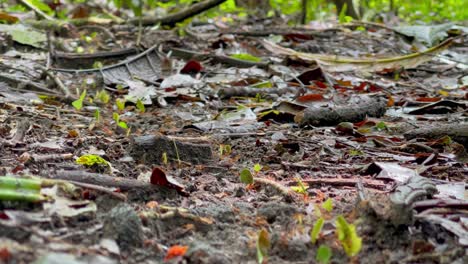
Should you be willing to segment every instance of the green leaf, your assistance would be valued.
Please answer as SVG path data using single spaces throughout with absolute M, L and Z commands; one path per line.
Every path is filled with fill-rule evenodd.
M 297 186 L 292 186 L 291 189 L 297 193 L 302 194 L 307 194 L 307 190 L 309 187 L 308 185 L 303 183 L 300 178 L 296 178 L 297 182 Z
M 331 249 L 328 246 L 322 245 L 318 248 L 317 252 L 316 257 L 317 262 L 322 263 L 328 263 L 331 258 L 332 254 L 332 253 Z
M 120 121 L 119 123 L 118 121 L 118 126 L 124 129 L 128 129 L 128 126 L 126 122 Z
M 270 241 L 268 232 L 264 229 L 260 230 L 262 231 L 259 231 L 256 245 L 257 247 L 257 259 L 259 264 L 263 263 L 264 258 L 267 256 L 269 248 L 270 248 Z
M 311 231 L 310 238 L 311 236 L 311 241 L 314 245 L 317 240 L 323 227 L 324 223 L 324 220 L 321 216 L 315 223 Z
M 257 163 L 258 164 L 253 165 L 255 166 L 253 167 L 255 172 L 258 173 L 262 168 L 262 166 L 261 165 Z
M 97 155 L 91 154 L 85 154 L 76 159 L 75 163 L 82 165 L 88 166 L 99 165 L 103 165 L 110 166 L 110 163 L 101 157 Z
M 106 104 L 110 101 L 110 96 L 108 92 L 104 90 L 100 90 L 100 91 L 96 93 L 96 98 L 103 103 Z
M 142 113 L 146 112 L 145 111 L 145 107 L 141 100 L 139 98 L 136 103 L 136 106 L 138 110 Z
M 238 54 L 234 54 L 229 57 L 233 58 L 247 61 L 256 62 L 261 62 L 261 58 L 256 57 L 250 54 L 244 53 L 240 53 Z
M 27 2 L 33 6 L 41 11 L 42 11 L 50 15 L 54 12 L 53 11 L 48 5 L 43 2 L 45 1 L 35 0 L 26 0 L 26 2 Z
M 113 114 L 113 119 L 117 124 L 119 122 L 120 118 L 119 114 L 115 112 Z
M 387 129 L 387 124 L 386 126 L 385 122 L 381 121 L 375 125 L 375 128 L 379 130 L 383 130 Z
M 245 168 L 240 172 L 240 179 L 242 183 L 247 184 L 252 184 L 254 182 L 253 177 L 249 169 Z
M 116 104 L 117 108 L 119 111 L 123 111 L 125 108 L 125 101 L 121 99 L 117 98 L 116 100 Z
M 352 224 L 348 224 L 344 217 L 340 215 L 336 220 L 336 231 L 338 238 L 341 243 L 343 248 L 348 256 L 352 257 L 358 254 L 362 246 L 362 238 L 359 237 L 356 231 L 356 227 Z
M 96 109 L 94 113 L 94 116 L 96 120 L 96 122 L 99 122 L 100 120 L 100 113 L 99 109 Z
M 347 8 L 347 3 L 344 3 L 341 10 L 339 14 L 339 23 L 341 24 L 346 22 L 346 13 L 348 6 Z
M 83 105 L 83 102 L 86 96 L 86 90 L 82 90 L 84 91 L 82 92 L 79 99 L 72 102 L 73 107 L 78 110 L 82 110 L 81 109 Z
M 322 208 L 324 208 L 327 212 L 331 212 L 333 209 L 333 200 L 330 198 L 329 198 L 322 204 Z

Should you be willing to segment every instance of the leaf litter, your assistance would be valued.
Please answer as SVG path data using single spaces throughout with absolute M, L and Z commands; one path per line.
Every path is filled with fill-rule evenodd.
M 337 28 L 334 34 L 319 32 L 331 45 L 324 45 L 320 39 L 278 30 L 275 38 L 255 37 L 248 20 L 243 27 L 233 26 L 231 34 L 224 34 L 215 26 L 190 25 L 190 30 L 200 33 L 179 38 L 173 31 L 152 28 L 142 39 L 144 49 L 139 55 L 93 69 L 49 67 L 45 70 L 31 65 L 46 65 L 44 58 L 22 49 L 16 43 L 7 48 L 20 55 L 0 62 L 0 67 L 10 69 L 9 75 L 0 74 L 0 172 L 0 259 L 21 262 L 49 263 L 59 259 L 76 263 L 146 263 L 168 261 L 181 261 L 201 263 L 237 263 L 257 261 L 261 263 L 348 262 L 417 262 L 462 263 L 467 242 L 466 188 L 467 166 L 467 86 L 461 81 L 465 70 L 452 56 L 466 56 L 465 40 L 445 38 L 445 27 L 427 28 L 416 37 L 427 44 L 427 51 L 411 52 L 401 34 L 414 35 L 420 28 L 396 28 L 398 32 L 367 26 L 366 31 L 351 35 Z M 100 43 L 101 47 L 133 46 L 134 42 L 121 27 L 112 27 L 109 32 L 120 38 Z M 11 31 L 15 42 L 35 46 L 39 43 Z M 80 43 L 73 34 L 56 37 L 65 43 Z M 450 86 L 433 82 L 431 78 L 444 78 Z M 65 94 L 56 80 L 61 80 L 72 95 Z M 27 100 L 35 92 L 41 100 Z M 345 58 L 336 57 L 336 47 Z M 439 54 L 448 54 L 442 61 Z

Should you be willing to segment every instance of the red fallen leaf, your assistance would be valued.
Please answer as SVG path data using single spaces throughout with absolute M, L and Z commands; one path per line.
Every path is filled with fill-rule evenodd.
M 5 212 L 0 212 L 0 219 L 3 220 L 9 220 L 10 219 L 7 214 L 3 213 Z
M 201 64 L 197 61 L 193 60 L 189 60 L 185 65 L 180 71 L 181 74 L 192 74 L 199 73 L 203 68 Z
M 416 101 L 421 102 L 437 102 L 441 100 L 441 98 L 439 97 L 420 97 L 416 99 Z
M 327 87 L 328 86 L 324 83 L 320 81 L 314 81 L 315 85 L 316 85 L 320 88 L 326 89 Z
M 171 87 L 163 89 L 166 91 L 164 92 L 172 92 L 177 90 L 178 89 L 174 87 Z
M 285 38 L 285 39 L 297 42 L 302 42 L 306 40 L 310 40 L 314 39 L 310 36 L 302 34 L 296 33 L 289 33 L 291 34 L 286 34 L 282 36 Z
M 168 261 L 169 260 L 177 257 L 181 257 L 185 255 L 188 249 L 188 246 L 186 246 L 174 245 L 168 249 L 167 253 L 164 259 L 164 261 Z
M 369 89 L 368 87 L 369 92 L 376 92 L 384 90 L 379 86 L 374 84 L 369 84 Z
M 299 102 L 306 103 L 304 102 L 319 101 L 324 100 L 324 98 L 322 94 L 306 94 L 306 95 L 298 97 L 296 100 Z
M 354 126 L 359 127 L 363 126 L 365 124 L 370 120 L 366 119 L 363 119 L 365 120 L 355 123 L 354 122 Z
M 357 91 L 365 91 L 365 89 L 367 85 L 367 83 L 365 82 L 361 82 L 358 86 L 354 86 L 354 90 Z
M 188 192 L 185 192 L 184 187 L 174 179 L 171 177 L 166 176 L 166 174 L 161 168 L 157 167 L 155 167 L 152 172 L 151 178 L 150 179 L 150 183 L 154 185 L 157 185 L 166 187 L 171 189 L 175 189 L 180 195 L 184 196 L 188 196 Z
M 0 259 L 2 263 L 9 263 L 9 261 L 10 261 L 12 257 L 11 252 L 7 249 L 9 248 L 4 247 L 2 248 L 0 248 Z

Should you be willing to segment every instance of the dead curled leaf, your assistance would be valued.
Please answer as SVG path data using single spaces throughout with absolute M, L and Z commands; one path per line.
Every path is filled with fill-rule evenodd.
M 155 167 L 152 172 L 151 178 L 150 179 L 150 183 L 154 185 L 157 185 L 165 187 L 171 189 L 175 189 L 180 195 L 185 196 L 189 196 L 189 194 L 185 191 L 183 186 L 174 179 L 171 177 L 167 176 L 165 172 L 160 168 L 159 167 Z
M 321 68 L 329 72 L 362 71 L 377 72 L 385 69 L 400 68 L 414 68 L 423 63 L 429 61 L 436 55 L 447 48 L 452 44 L 453 39 L 448 39 L 438 45 L 421 52 L 418 52 L 400 56 L 381 58 L 364 59 L 324 54 L 315 54 L 298 52 L 292 49 L 282 47 L 272 42 L 263 39 L 263 44 L 265 48 L 274 54 L 290 56 L 305 61 L 317 63 Z

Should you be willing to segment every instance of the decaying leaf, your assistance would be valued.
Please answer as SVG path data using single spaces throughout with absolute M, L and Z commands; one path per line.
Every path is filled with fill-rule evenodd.
M 266 40 L 262 41 L 265 48 L 274 54 L 290 56 L 302 60 L 310 62 L 315 62 L 320 65 L 320 67 L 330 72 L 361 71 L 367 71 L 371 72 L 380 71 L 385 69 L 402 68 L 414 68 L 423 63 L 432 60 L 430 59 L 451 45 L 453 39 L 448 39 L 440 44 L 424 51 L 400 56 L 384 58 L 364 59 L 359 59 L 341 56 L 322 54 L 315 54 L 299 52 L 288 48 L 285 48 Z
M 166 175 L 166 174 L 161 168 L 157 167 L 155 167 L 152 172 L 150 180 L 151 184 L 156 185 L 163 186 L 171 189 L 175 189 L 178 193 L 184 196 L 188 196 L 188 194 L 184 189 L 184 187 L 173 178 Z

